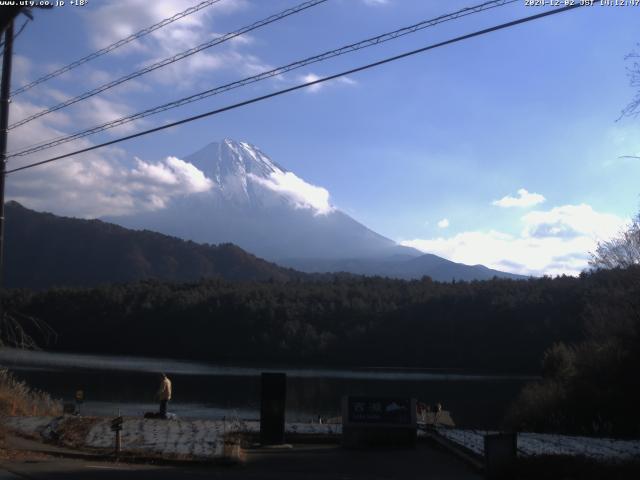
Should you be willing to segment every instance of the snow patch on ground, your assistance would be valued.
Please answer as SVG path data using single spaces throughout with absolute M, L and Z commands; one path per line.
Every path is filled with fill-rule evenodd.
M 259 421 L 226 420 L 171 420 L 132 418 L 124 418 L 121 436 L 122 451 L 172 455 L 185 455 L 202 458 L 218 456 L 222 454 L 225 434 L 240 433 L 259 433 Z M 11 417 L 5 420 L 5 424 L 16 431 L 32 435 L 37 434 L 45 438 L 51 438 L 50 433 L 56 430 L 60 417 Z M 112 418 L 98 419 L 88 432 L 84 447 L 111 449 L 115 443 L 115 433 L 110 429 Z M 329 424 L 287 423 L 284 431 L 289 434 L 308 434 L 341 435 L 341 425 Z
M 15 430 L 27 435 L 42 435 L 45 430 L 54 421 L 56 417 L 49 416 L 47 417 L 5 417 L 2 421 L 3 424 L 11 429 Z
M 610 461 L 622 461 L 640 458 L 640 440 L 622 440 L 607 438 L 598 438 L 538 433 L 518 433 L 518 455 L 525 457 L 544 455 L 584 456 L 595 460 Z M 492 432 L 472 430 L 437 428 L 437 433 L 451 441 L 481 456 L 484 456 L 484 435 Z

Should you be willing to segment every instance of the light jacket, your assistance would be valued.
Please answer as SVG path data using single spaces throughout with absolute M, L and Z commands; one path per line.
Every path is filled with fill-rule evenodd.
M 172 392 L 172 386 L 171 382 L 168 378 L 164 378 L 161 383 L 160 389 L 158 393 L 159 400 L 171 400 Z

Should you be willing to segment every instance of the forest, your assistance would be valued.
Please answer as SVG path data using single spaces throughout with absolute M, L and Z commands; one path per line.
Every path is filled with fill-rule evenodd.
M 544 379 L 527 387 L 510 413 L 509 421 L 520 428 L 569 431 L 581 433 L 610 432 L 625 434 L 640 432 L 640 416 L 637 409 L 640 380 L 635 369 L 640 363 L 640 265 L 621 269 L 599 270 L 573 277 L 440 283 L 427 278 L 411 281 L 337 275 L 327 279 L 259 282 L 208 280 L 193 283 L 141 282 L 90 288 L 63 288 L 38 291 L 17 289 L 4 291 L 1 298 L 6 312 L 15 316 L 39 345 L 48 350 L 154 356 L 239 364 L 265 363 L 298 366 L 371 366 L 441 368 L 469 372 L 540 374 Z
M 624 270 L 599 271 L 578 277 L 539 278 L 523 281 L 496 279 L 489 281 L 441 283 L 428 279 L 409 281 L 335 275 L 328 280 L 247 282 L 205 280 L 195 283 L 173 283 L 150 281 L 90 288 L 61 288 L 38 292 L 18 289 L 4 291 L 2 300 L 7 310 L 43 322 L 55 333 L 44 337 L 40 329 L 31 328 L 30 332 L 44 348 L 51 350 L 135 354 L 225 362 L 279 362 L 321 365 L 375 365 L 459 369 L 480 371 L 534 373 L 541 372 L 543 353 L 557 342 L 572 344 L 585 340 L 589 330 L 616 328 L 608 323 L 611 315 L 628 317 L 637 301 L 639 283 L 637 267 Z

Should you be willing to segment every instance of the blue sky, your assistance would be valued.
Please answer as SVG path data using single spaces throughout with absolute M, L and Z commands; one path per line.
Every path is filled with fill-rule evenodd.
M 639 120 L 616 118 L 634 94 L 627 79 L 625 56 L 637 47 L 640 7 L 597 7 L 583 8 L 434 50 L 313 89 L 297 92 L 109 148 L 8 177 L 8 196 L 36 209 L 84 217 L 123 214 L 146 208 L 158 208 L 175 196 L 197 192 L 200 185 L 190 171 L 171 171 L 177 176 L 159 185 L 143 175 L 153 166 L 166 165 L 167 156 L 182 158 L 208 143 L 227 137 L 250 142 L 308 183 L 327 190 L 329 201 L 372 229 L 395 240 L 461 262 L 532 274 L 579 273 L 598 240 L 614 234 L 639 210 L 640 160 L 617 158 L 623 155 L 640 155 Z M 226 82 L 474 4 L 469 1 L 331 0 L 318 6 L 113 89 L 93 99 L 54 113 L 11 131 L 10 150 L 119 117 Z M 225 0 L 13 99 L 12 121 L 119 77 L 131 71 L 297 4 L 289 0 Z M 193 1 L 91 1 L 85 6 L 40 11 L 16 41 L 13 83 L 17 86 L 197 3 Z M 427 29 L 406 37 L 149 118 L 33 157 L 11 160 L 9 167 L 158 125 L 435 42 L 548 9 L 524 6 L 524 1 Z

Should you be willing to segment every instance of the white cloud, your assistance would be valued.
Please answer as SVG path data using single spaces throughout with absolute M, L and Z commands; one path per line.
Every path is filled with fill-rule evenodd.
M 584 204 L 578 205 L 567 205 L 554 208 L 548 211 L 535 211 L 528 213 L 522 217 L 525 227 L 522 233 L 523 237 L 534 238 L 556 237 L 561 238 L 571 238 L 586 236 L 593 238 L 604 239 L 614 236 L 620 229 L 622 220 L 615 215 L 596 212 L 591 206 Z
M 159 163 L 151 163 L 136 159 L 136 167 L 132 169 L 126 168 L 119 160 L 92 155 L 77 158 L 72 158 L 39 167 L 35 175 L 31 169 L 10 176 L 10 186 L 8 198 L 18 201 L 28 207 L 62 214 L 88 218 L 94 218 L 107 215 L 116 216 L 164 208 L 172 198 L 183 195 L 208 191 L 214 187 L 213 182 L 194 166 L 175 157 L 168 157 Z
M 112 81 L 119 79 L 122 75 L 114 71 L 108 71 L 92 67 L 87 67 L 84 71 L 83 83 L 86 83 L 86 87 L 100 87 Z M 132 79 L 118 85 L 116 90 L 108 90 L 106 94 L 111 94 L 115 91 L 120 95 L 132 92 L 141 92 L 150 91 L 151 87 L 144 81 L 144 77 L 140 80 L 136 79 Z
M 377 6 L 384 5 L 389 3 L 389 0 L 362 0 L 365 5 L 373 6 Z
M 309 208 L 315 210 L 316 214 L 328 214 L 334 210 L 329 201 L 330 194 L 325 188 L 313 185 L 306 182 L 291 172 L 274 171 L 268 179 L 262 178 L 252 174 L 247 175 L 251 180 L 271 190 L 284 195 L 289 199 L 296 208 Z
M 226 34 L 228 30 L 219 33 L 213 28 L 220 17 L 247 7 L 249 3 L 244 0 L 226 0 L 210 6 L 176 21 L 114 51 L 115 55 L 137 58 L 131 68 L 141 68 L 165 59 Z M 252 74 L 264 71 L 268 66 L 253 55 L 237 51 L 252 45 L 254 41 L 252 36 L 246 34 L 234 38 L 214 48 L 205 50 L 145 75 L 146 81 L 157 82 L 163 86 L 171 85 L 172 89 L 182 90 L 192 88 L 200 83 L 211 85 L 211 73 L 227 70 L 242 74 Z M 150 2 L 143 0 L 131 0 L 127 5 L 127 15 L 123 15 L 122 5 L 112 4 L 105 4 L 85 14 L 89 25 L 89 38 L 96 47 L 100 48 L 105 46 L 184 10 L 185 6 L 173 0 L 157 0 Z
M 33 63 L 28 58 L 19 54 L 14 54 L 12 61 L 12 78 L 13 88 L 21 86 L 27 83 L 31 80 Z
M 339 77 L 339 78 L 332 80 L 312 85 L 306 88 L 307 91 L 311 93 L 316 93 L 331 84 L 335 84 L 337 83 L 345 85 L 357 85 L 357 81 L 349 77 Z M 298 80 L 304 83 L 312 82 L 320 79 L 321 77 L 313 73 L 307 73 L 309 74 L 302 75 L 298 77 Z
M 437 226 L 442 229 L 449 227 L 450 223 L 448 219 L 446 218 L 444 218 L 437 222 Z
M 91 41 L 96 48 L 102 48 L 106 46 L 186 9 L 186 4 L 172 0 L 155 0 L 151 2 L 144 0 L 128 0 L 126 7 L 118 3 L 106 3 L 96 8 L 90 9 L 84 12 L 90 26 L 89 31 Z M 207 20 L 216 18 L 220 15 L 231 13 L 245 7 L 246 2 L 242 0 L 226 0 L 210 6 L 161 28 L 146 36 L 114 51 L 119 54 L 128 53 L 132 51 L 147 51 L 154 47 L 160 47 L 167 50 L 178 50 L 193 46 L 193 41 L 205 27 Z
M 77 106 L 79 108 L 74 108 L 75 118 L 79 125 L 101 125 L 134 113 L 128 104 L 121 102 L 98 97 L 92 97 Z M 115 134 L 129 133 L 135 130 L 141 123 L 140 119 L 133 122 L 127 123 L 112 129 L 107 130 L 108 133 Z
M 524 227 L 519 235 L 512 235 L 494 230 L 464 232 L 448 238 L 416 239 L 400 242 L 404 245 L 441 256 L 453 261 L 472 265 L 481 264 L 494 269 L 527 275 L 557 275 L 562 274 L 577 275 L 588 266 L 589 252 L 594 250 L 598 241 L 609 238 L 623 228 L 628 221 L 614 215 L 596 212 L 589 204 L 559 206 L 547 211 L 530 212 L 522 217 Z
M 37 210 L 51 211 L 60 214 L 91 218 L 108 215 L 115 216 L 162 208 L 175 196 L 203 192 L 215 187 L 197 167 L 175 157 L 168 157 L 159 162 L 153 163 L 136 159 L 134 168 L 126 166 L 126 156 L 120 148 L 108 147 L 95 152 L 89 152 L 9 175 L 7 179 L 7 197 Z M 32 121 L 28 127 L 15 128 L 10 137 L 10 151 L 20 150 L 28 145 L 62 135 L 57 126 L 66 124 L 66 117 L 61 113 L 57 112 Z M 21 157 L 10 158 L 8 164 L 9 169 L 92 146 L 92 142 L 85 138 L 73 141 L 50 150 L 37 153 L 27 158 Z M 12 104 L 12 114 L 21 117 L 32 111 L 40 110 L 38 106 L 19 100 Z
M 71 120 L 66 112 L 62 111 L 55 111 L 44 117 L 39 118 L 27 125 L 16 128 L 9 137 L 9 150 L 20 148 L 27 145 L 47 138 L 47 132 L 51 129 L 72 125 Z M 24 100 L 12 100 L 9 115 L 9 124 L 12 124 L 25 118 L 42 111 L 44 107 Z M 59 135 L 63 132 L 57 131 L 55 136 Z M 47 122 L 46 127 L 43 122 Z
M 173 187 L 171 191 L 165 192 L 171 194 L 187 194 L 204 192 L 210 190 L 213 186 L 213 182 L 204 175 L 205 174 L 192 164 L 184 161 L 176 157 L 170 156 L 163 161 L 155 164 L 145 162 L 137 158 L 135 159 L 137 164 L 136 168 L 131 172 L 131 177 L 135 179 L 144 181 L 148 184 L 154 184 L 160 186 L 168 186 Z
M 499 200 L 492 201 L 493 205 L 505 208 L 512 207 L 529 207 L 537 205 L 544 202 L 546 200 L 543 195 L 536 193 L 529 193 L 526 189 L 522 188 L 518 190 L 518 197 L 513 197 L 508 195 Z

